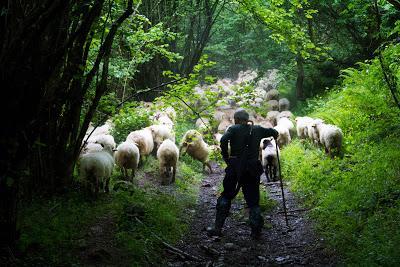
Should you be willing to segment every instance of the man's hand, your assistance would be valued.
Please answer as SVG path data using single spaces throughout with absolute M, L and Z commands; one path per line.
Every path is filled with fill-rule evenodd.
M 273 137 L 276 141 L 279 135 L 279 132 L 276 130 L 272 128 L 273 133 L 272 134 Z

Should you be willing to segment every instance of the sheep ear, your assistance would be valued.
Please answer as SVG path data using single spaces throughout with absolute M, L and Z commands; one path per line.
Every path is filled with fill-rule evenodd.
M 263 148 L 264 150 L 267 146 L 268 141 L 266 140 L 264 140 L 263 143 Z

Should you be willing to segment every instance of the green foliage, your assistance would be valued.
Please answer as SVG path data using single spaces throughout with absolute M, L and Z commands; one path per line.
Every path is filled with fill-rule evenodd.
M 123 108 L 120 109 L 118 114 L 113 117 L 114 128 L 112 133 L 117 143 L 124 141 L 130 132 L 144 128 L 151 124 L 150 119 L 150 115 L 151 115 L 150 111 L 142 106 L 140 106 L 138 102 L 130 102 L 125 104 Z
M 398 142 L 400 135 L 399 115 L 400 111 L 394 104 L 386 85 L 382 78 L 382 72 L 379 63 L 376 59 L 370 62 L 361 64 L 359 69 L 348 69 L 342 72 L 343 80 L 342 87 L 332 91 L 325 96 L 309 102 L 308 116 L 323 118 L 326 122 L 336 124 L 343 130 L 346 153 L 343 159 L 336 158 L 332 160 L 326 156 L 322 150 L 313 148 L 311 144 L 298 141 L 292 143 L 282 151 L 283 171 L 285 178 L 291 180 L 293 189 L 304 198 L 307 205 L 313 208 L 312 215 L 318 222 L 318 228 L 327 239 L 330 245 L 339 251 L 344 257 L 345 263 L 351 265 L 386 266 L 397 265 L 400 260 L 397 248 L 400 244 L 400 234 L 398 223 L 400 216 L 400 161 L 400 146 Z M 385 59 L 389 62 L 395 60 L 400 46 L 394 46 L 384 52 Z M 400 74 L 397 68 L 395 75 Z

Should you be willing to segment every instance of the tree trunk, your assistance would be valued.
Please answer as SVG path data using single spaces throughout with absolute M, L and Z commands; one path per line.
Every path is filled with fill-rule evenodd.
M 304 76 L 304 60 L 300 53 L 298 54 L 296 58 L 297 68 L 296 90 L 296 95 L 298 100 L 304 100 Z

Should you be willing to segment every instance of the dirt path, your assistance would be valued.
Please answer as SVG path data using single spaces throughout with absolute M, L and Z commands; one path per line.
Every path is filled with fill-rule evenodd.
M 284 189 L 288 208 L 290 212 L 289 220 L 290 230 L 286 228 L 281 206 L 281 197 L 279 184 L 267 184 L 270 198 L 278 201 L 278 205 L 270 212 L 263 214 L 265 222 L 262 239 L 254 242 L 250 237 L 250 227 L 246 224 L 247 216 L 243 216 L 244 201 L 239 200 L 232 203 L 231 213 L 225 224 L 222 238 L 208 238 L 204 229 L 213 223 L 215 215 L 215 209 L 218 187 L 222 182 L 224 171 L 217 166 L 213 166 L 216 172 L 208 176 L 203 180 L 199 196 L 197 209 L 189 233 L 176 246 L 183 251 L 198 258 L 198 261 L 170 252 L 166 252 L 166 261 L 168 266 L 272 266 L 276 265 L 291 266 L 332 266 L 336 263 L 334 256 L 329 254 L 324 248 L 323 240 L 317 237 L 312 229 L 312 225 L 306 217 L 306 212 L 301 209 L 290 191 Z M 265 185 L 264 175 L 261 179 Z M 263 184 L 260 189 L 266 190 Z

